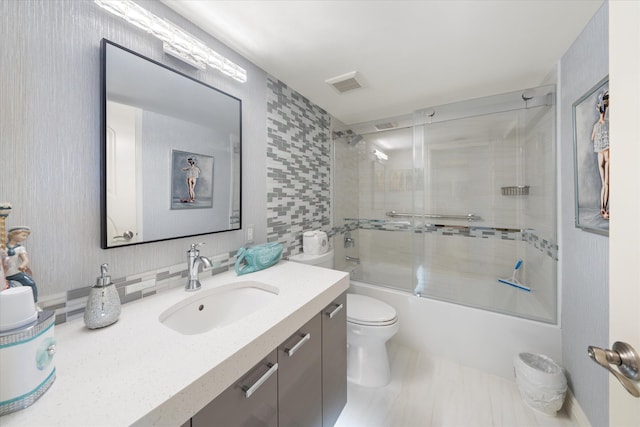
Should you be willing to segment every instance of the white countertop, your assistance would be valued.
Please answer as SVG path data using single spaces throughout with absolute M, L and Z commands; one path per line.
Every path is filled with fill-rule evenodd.
M 193 296 L 194 292 L 185 292 L 182 287 L 162 292 L 157 295 L 124 305 L 118 322 L 105 328 L 90 331 L 80 318 L 55 327 L 57 351 L 54 361 L 56 368 L 56 380 L 48 391 L 29 408 L 0 417 L 1 427 L 22 426 L 101 426 L 156 425 L 179 426 L 188 419 L 348 288 L 348 273 L 284 261 L 275 266 L 255 273 L 239 276 L 232 271 L 201 280 L 204 289 L 247 280 L 262 282 L 279 288 L 279 295 L 275 302 L 232 324 L 198 335 L 182 335 L 161 324 L 157 318 L 164 310 L 179 301 Z

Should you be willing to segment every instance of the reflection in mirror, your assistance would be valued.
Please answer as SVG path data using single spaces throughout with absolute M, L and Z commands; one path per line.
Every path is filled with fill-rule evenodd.
M 104 248 L 241 229 L 241 100 L 113 43 L 103 39 L 103 118 L 102 209 L 101 240 Z

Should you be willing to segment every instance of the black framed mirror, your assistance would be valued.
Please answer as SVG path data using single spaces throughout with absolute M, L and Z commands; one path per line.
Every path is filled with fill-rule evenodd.
M 103 248 L 109 248 L 241 229 L 241 189 L 242 103 L 239 99 L 103 38 L 102 43 L 102 145 L 101 186 L 101 243 Z

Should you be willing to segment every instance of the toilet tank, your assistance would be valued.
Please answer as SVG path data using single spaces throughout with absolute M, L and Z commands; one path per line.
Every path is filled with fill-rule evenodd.
M 313 255 L 302 253 L 295 255 L 290 256 L 289 260 L 293 262 L 297 262 L 305 264 L 314 265 L 320 267 L 328 268 L 333 269 L 334 265 L 334 250 L 332 249 L 327 252 L 323 254 L 319 255 Z

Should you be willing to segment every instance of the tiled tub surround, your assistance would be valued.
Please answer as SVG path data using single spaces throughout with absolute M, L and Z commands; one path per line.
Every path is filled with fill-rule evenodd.
M 125 306 L 118 322 L 106 328 L 90 331 L 79 318 L 56 327 L 57 352 L 55 359 L 58 377 L 49 391 L 30 408 L 2 417 L 2 427 L 51 425 L 66 426 L 105 425 L 114 426 L 145 425 L 181 425 L 250 368 L 348 288 L 348 275 L 342 272 L 283 261 L 271 268 L 247 275 L 237 276 L 231 271 L 202 280 L 204 289 L 246 280 L 253 280 L 276 286 L 279 290 L 277 301 L 234 323 L 199 335 L 182 335 L 161 324 L 157 317 L 169 306 L 194 295 L 178 287 L 159 293 L 153 298 L 138 300 Z
M 422 233 L 443 236 L 454 236 L 489 239 L 525 241 L 554 260 L 558 260 L 558 245 L 549 239 L 540 236 L 537 230 L 529 229 L 522 230 L 475 226 L 439 225 L 430 224 L 413 226 L 407 221 L 401 221 L 370 219 L 361 219 L 347 218 L 344 225 L 339 229 L 334 229 L 334 234 L 343 234 L 347 231 L 359 229 L 386 231 L 394 231 Z
M 414 233 L 411 225 L 374 220 L 349 221 L 350 230 L 357 229 L 356 248 L 344 249 L 344 254 L 360 257 L 360 265 L 336 259 L 337 268 L 351 273 L 353 279 L 367 283 L 404 291 L 412 294 L 417 290 L 423 296 L 541 321 L 555 323 L 557 317 L 556 288 L 548 277 L 554 277 L 557 266 L 558 246 L 538 236 L 535 230 L 506 230 L 475 227 L 431 226 L 422 234 L 419 229 Z M 499 278 L 509 278 L 518 259 L 525 260 L 518 277 L 520 282 L 531 288 L 533 292 L 525 292 L 497 282 Z M 415 244 L 423 240 L 423 265 L 425 287 L 418 290 L 414 263 L 418 258 L 414 257 Z M 341 242 L 343 236 L 335 235 L 334 241 Z

